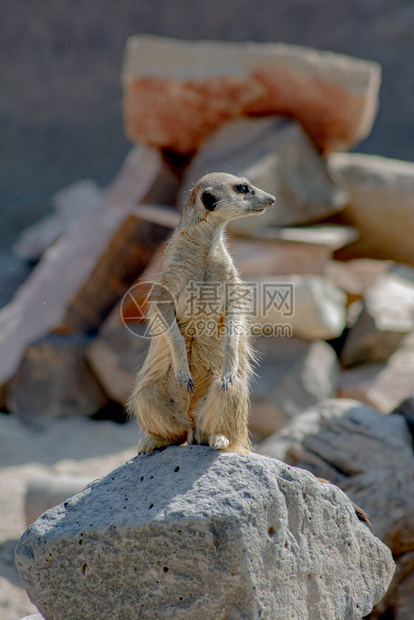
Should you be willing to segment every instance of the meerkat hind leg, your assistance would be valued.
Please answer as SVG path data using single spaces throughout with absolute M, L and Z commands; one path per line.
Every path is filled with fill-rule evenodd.
M 230 441 L 225 435 L 221 434 L 215 434 L 208 438 L 200 436 L 200 434 L 193 430 L 189 432 L 187 442 L 190 446 L 191 444 L 202 445 L 207 445 L 211 448 L 218 450 L 225 450 L 230 445 Z
M 247 379 L 236 377 L 233 384 L 228 391 L 223 390 L 221 377 L 217 377 L 211 384 L 206 395 L 192 412 L 196 422 L 195 438 L 199 444 L 206 444 L 215 449 L 226 450 L 241 453 L 250 453 L 247 422 L 248 406 Z
M 175 441 L 171 439 L 167 438 L 159 437 L 152 435 L 146 435 L 140 439 L 137 446 L 138 455 L 146 453 L 150 453 L 158 449 L 167 447 L 170 445 L 176 445 L 183 442 L 184 438 L 180 441 Z
M 218 450 L 225 450 L 230 444 L 230 442 L 225 435 L 221 434 L 215 434 L 209 438 L 208 445 L 212 448 Z

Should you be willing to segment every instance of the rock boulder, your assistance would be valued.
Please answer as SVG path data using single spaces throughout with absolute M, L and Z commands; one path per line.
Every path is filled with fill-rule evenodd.
M 62 504 L 48 511 L 27 530 L 17 547 L 16 562 L 25 588 L 46 619 L 70 617 L 77 618 L 166 618 L 268 618 L 284 620 L 289 617 L 313 620 L 324 618 L 362 618 L 385 593 L 394 572 L 394 565 L 389 550 L 358 520 L 348 499 L 338 488 L 318 481 L 309 473 L 261 456 L 214 452 L 205 446 L 172 447 L 162 452 L 133 459 Z
M 348 149 L 357 143 L 369 133 L 376 115 L 381 71 L 378 64 L 341 55 L 297 46 L 270 43 L 203 41 L 186 41 L 163 37 L 137 35 L 127 40 L 122 77 L 124 89 L 124 121 L 126 133 L 132 140 L 183 153 L 193 153 L 211 133 L 226 121 L 245 115 L 281 114 L 299 120 L 318 148 L 324 151 Z

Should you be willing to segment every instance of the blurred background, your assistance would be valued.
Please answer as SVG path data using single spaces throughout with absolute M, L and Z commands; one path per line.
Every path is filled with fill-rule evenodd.
M 414 89 L 413 56 L 414 3 L 403 0 L 317 0 L 292 0 L 288 2 L 233 0 L 224 4 L 218 0 L 197 3 L 197 11 L 187 0 L 160 0 L 136 2 L 120 0 L 116 4 L 107 0 L 68 3 L 64 0 L 4 0 L 1 4 L 1 159 L 0 180 L 2 224 L 0 230 L 1 263 L 0 288 L 13 264 L 8 248 L 21 230 L 51 210 L 50 197 L 52 193 L 81 178 L 93 178 L 101 186 L 107 185 L 119 167 L 130 146 L 122 131 L 120 71 L 126 38 L 132 34 L 146 33 L 191 39 L 283 42 L 339 52 L 379 62 L 383 70 L 380 108 L 372 133 L 356 150 L 409 160 L 414 160 L 414 125 L 412 116 Z M 3 291 L 3 300 L 10 294 Z
M 283 303 L 267 320 L 273 325 L 288 325 L 287 337 L 266 337 L 263 319 L 255 345 L 263 354 L 253 388 L 250 430 L 256 451 L 308 470 L 336 484 L 372 517 L 374 534 L 392 549 L 398 568 L 389 592 L 368 617 L 401 620 L 414 619 L 414 242 L 414 0 L 289 0 L 170 1 L 94 0 L 3 0 L 0 4 L 0 517 L 0 619 L 16 620 L 33 611 L 13 562 L 16 544 L 22 533 L 40 514 L 135 455 L 139 431 L 124 413 L 133 378 L 146 353 L 142 322 L 125 329 L 148 290 L 141 284 L 159 271 L 165 243 L 178 220 L 182 203 L 192 183 L 209 170 L 237 171 L 277 197 L 277 207 L 268 215 L 230 226 L 229 248 L 244 279 L 295 289 L 293 317 L 285 318 Z M 268 62 L 238 48 L 233 55 L 213 42 L 291 43 L 303 49 L 280 48 Z M 180 47 L 179 39 L 191 42 L 212 41 L 204 47 Z M 179 42 L 147 40 L 143 35 L 170 37 Z M 123 295 L 134 285 L 137 297 L 123 302 Z M 337 53 L 332 56 L 313 52 L 310 48 Z

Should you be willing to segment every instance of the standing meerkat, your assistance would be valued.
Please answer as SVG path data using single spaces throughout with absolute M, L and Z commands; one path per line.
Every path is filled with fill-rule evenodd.
M 138 453 L 144 453 L 173 444 L 194 443 L 241 453 L 250 451 L 248 432 L 249 384 L 252 373 L 253 350 L 250 341 L 250 332 L 246 315 L 231 295 L 223 294 L 223 289 L 236 291 L 243 283 L 226 247 L 225 225 L 234 218 L 262 213 L 275 202 L 275 197 L 255 187 L 246 179 L 223 173 L 212 173 L 201 178 L 191 190 L 179 223 L 166 249 L 161 272 L 151 291 L 151 302 L 147 317 L 150 322 L 161 314 L 163 322 L 170 327 L 164 333 L 152 338 L 146 359 L 137 376 L 134 389 L 127 408 L 138 421 L 145 434 L 138 444 Z M 219 296 L 214 299 L 215 309 L 198 307 L 196 317 L 189 301 L 189 291 L 193 290 L 196 284 L 202 294 L 214 289 Z

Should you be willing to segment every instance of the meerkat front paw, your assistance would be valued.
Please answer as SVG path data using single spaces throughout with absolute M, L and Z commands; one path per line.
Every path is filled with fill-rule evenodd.
M 234 381 L 235 375 L 235 373 L 223 373 L 222 378 L 222 387 L 224 391 L 228 391 L 228 390 L 231 384 L 232 386 Z
M 211 448 L 218 450 L 223 450 L 227 448 L 230 444 L 230 441 L 222 434 L 216 434 L 212 436 L 211 436 L 208 443 Z
M 189 372 L 178 372 L 176 375 L 177 380 L 180 382 L 180 386 L 181 388 L 184 384 L 186 387 L 188 392 L 194 393 L 195 391 L 195 386 L 191 376 Z
M 227 392 L 231 384 L 232 386 L 233 384 L 234 378 L 234 374 L 230 374 L 232 375 L 223 376 L 222 379 L 222 389 Z

